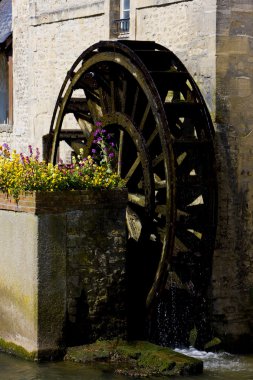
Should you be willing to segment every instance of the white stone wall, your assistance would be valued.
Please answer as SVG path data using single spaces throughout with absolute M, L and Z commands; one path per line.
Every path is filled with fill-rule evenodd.
M 41 137 L 48 132 L 51 118 L 58 93 L 67 71 L 75 60 L 87 47 L 100 40 L 110 39 L 109 22 L 110 0 L 90 0 L 84 4 L 79 0 L 71 0 L 64 2 L 59 0 L 54 2 L 33 0 L 14 0 L 13 8 L 14 60 L 14 127 L 13 138 L 15 146 L 23 150 L 30 144 L 41 147 Z M 177 2 L 173 0 L 149 0 L 143 1 L 131 0 L 131 10 L 130 39 L 153 40 L 166 46 L 178 55 L 198 83 L 212 114 L 215 112 L 215 72 L 216 68 L 215 49 L 216 13 L 215 0 L 198 0 Z
M 14 146 L 19 149 L 25 150 L 29 144 L 42 148 L 42 136 L 48 133 L 51 119 L 56 99 L 67 72 L 77 57 L 87 48 L 94 43 L 108 38 L 109 32 L 105 18 L 104 1 L 92 1 L 93 5 L 88 7 L 91 2 L 84 4 L 79 0 L 68 2 L 64 9 L 64 3 L 59 1 L 54 3 L 47 1 L 43 2 L 27 0 L 14 1 L 13 10 L 13 26 L 14 74 Z
M 215 56 L 216 44 L 216 0 L 210 0 L 177 1 L 169 0 L 149 0 L 143 1 L 134 0 L 130 3 L 133 4 L 131 19 L 136 18 L 136 22 L 131 22 L 130 27 L 130 37 L 139 40 L 153 40 L 165 46 L 171 50 L 181 59 L 199 86 L 210 110 L 213 116 L 215 111 L 215 88 L 216 60 Z
M 35 216 L 19 213 L 10 213 L 6 211 L 0 210 L 0 219 L 4 220 L 3 227 L 0 232 L 0 236 L 2 248 L 0 258 L 1 263 L 0 270 L 1 274 L 0 287 L 0 296 L 1 300 L 0 307 L 1 322 L 0 327 L 0 334 L 1 338 L 8 342 L 12 342 L 22 347 L 31 352 L 37 350 L 37 321 L 36 317 L 38 308 L 37 290 L 35 286 L 36 280 L 38 276 L 36 263 L 37 257 L 36 241 L 37 235 L 36 236 L 37 225 Z

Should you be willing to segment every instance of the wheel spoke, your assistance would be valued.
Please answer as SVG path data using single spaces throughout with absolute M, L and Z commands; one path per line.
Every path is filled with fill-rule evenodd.
M 149 113 L 151 109 L 151 107 L 150 103 L 148 103 L 143 114 L 139 127 L 139 130 L 142 131 L 144 127 Z
M 128 193 L 128 200 L 129 202 L 139 206 L 141 207 L 145 207 L 146 203 L 146 200 L 144 195 L 135 193 Z
M 199 252 L 201 248 L 200 242 L 200 238 L 191 230 L 177 230 L 176 236 L 184 245 L 186 247 L 193 252 Z
M 139 85 L 136 89 L 133 102 L 132 110 L 131 119 L 134 120 L 136 111 L 137 104 L 140 90 Z
M 127 206 L 126 215 L 126 219 L 129 236 L 127 237 L 134 239 L 137 243 L 141 235 L 142 229 L 142 224 L 140 218 L 137 214 L 138 213 L 134 212 L 130 206 Z
M 161 153 L 161 154 L 157 156 L 153 161 L 152 159 L 152 167 L 155 168 L 158 164 L 162 162 L 164 158 L 163 153 Z
M 111 112 L 114 113 L 115 111 L 115 84 L 114 80 L 111 80 L 110 83 L 110 88 L 111 96 L 110 94 L 111 102 Z
M 147 142 L 147 146 L 150 147 L 150 145 L 151 145 L 155 138 L 156 137 L 158 136 L 158 131 L 159 130 L 155 129 L 154 130 L 149 138 Z
M 126 79 L 122 79 L 122 91 L 119 91 L 120 97 L 121 108 L 121 112 L 124 113 L 125 111 L 126 102 L 127 86 L 127 81 Z
M 125 177 L 123 177 L 126 183 L 126 185 L 127 185 L 129 181 L 140 164 L 140 157 L 138 154 L 137 157 L 129 170 Z
M 156 205 L 155 211 L 156 213 L 161 215 L 166 216 L 167 211 L 167 207 L 166 204 L 162 204 L 164 205 Z
M 117 172 L 119 176 L 121 176 L 122 166 L 122 156 L 123 152 L 124 136 L 124 131 L 122 130 L 120 130 L 119 142 L 118 153 L 117 168 Z
M 100 86 L 99 91 L 99 96 L 102 112 L 102 114 L 106 114 L 108 109 L 107 105 L 106 104 L 105 94 L 102 88 Z
M 154 174 L 155 189 L 157 190 L 160 189 L 165 189 L 167 186 L 166 180 L 161 180 L 161 179 L 158 175 Z

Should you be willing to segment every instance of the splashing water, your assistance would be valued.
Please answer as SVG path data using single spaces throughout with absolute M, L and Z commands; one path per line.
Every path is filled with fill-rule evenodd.
M 211 379 L 220 380 L 253 380 L 253 356 L 237 356 L 224 352 L 215 353 L 213 352 L 200 351 L 194 348 L 193 346 L 188 349 L 176 349 L 174 350 L 185 355 L 193 357 L 202 360 L 204 363 L 204 374 L 197 377 L 198 380 L 207 380 Z M 193 378 L 188 378 L 190 380 Z
M 241 367 L 241 363 L 240 358 L 225 352 L 217 353 L 212 352 L 200 351 L 194 348 L 195 347 L 191 347 L 188 349 L 176 349 L 174 350 L 178 352 L 204 361 L 204 368 L 207 369 L 228 369 L 234 371 L 238 371 Z

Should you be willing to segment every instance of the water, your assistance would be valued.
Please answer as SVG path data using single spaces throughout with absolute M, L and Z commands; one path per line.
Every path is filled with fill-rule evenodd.
M 10 356 L 6 354 L 0 353 L 0 380 L 89 380 L 128 380 L 132 379 L 124 376 L 112 374 L 107 368 L 102 366 L 92 367 L 88 367 L 73 363 L 66 362 L 46 363 L 38 364 L 26 361 Z M 192 380 L 253 380 L 253 356 L 234 356 L 227 353 L 209 353 L 195 350 L 193 347 L 187 350 L 178 350 L 179 352 L 199 358 L 204 361 L 204 374 L 199 376 L 189 377 L 185 377 L 185 379 Z M 151 380 L 158 380 L 156 378 Z
M 203 360 L 204 364 L 204 371 L 203 375 L 187 378 L 190 380 L 211 380 L 209 379 L 218 380 L 253 380 L 253 355 L 243 356 L 236 356 L 225 352 L 219 353 L 207 352 L 203 351 L 199 351 L 193 348 L 188 349 L 175 350 L 179 352 Z

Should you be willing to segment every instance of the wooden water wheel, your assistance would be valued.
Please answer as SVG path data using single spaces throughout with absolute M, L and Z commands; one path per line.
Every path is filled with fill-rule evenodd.
M 129 193 L 129 201 L 127 213 L 127 222 L 130 239 L 135 243 L 136 251 L 146 249 L 151 257 L 150 262 L 155 263 L 146 297 L 147 306 L 151 305 L 154 298 L 161 288 L 175 281 L 195 292 L 204 291 L 210 278 L 212 252 L 216 220 L 216 187 L 214 178 L 213 127 L 205 104 L 196 84 L 184 66 L 172 52 L 164 47 L 153 42 L 133 41 L 118 41 L 100 42 L 87 49 L 76 61 L 68 72 L 59 94 L 56 104 L 48 137 L 48 154 L 51 161 L 56 162 L 60 142 L 65 141 L 75 152 L 83 146 L 86 156 L 91 150 L 96 121 L 100 121 L 105 129 L 109 130 L 117 142 L 118 152 L 117 171 L 126 181 Z M 71 127 L 66 121 L 72 118 L 74 122 Z

